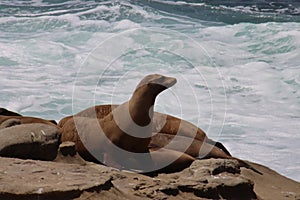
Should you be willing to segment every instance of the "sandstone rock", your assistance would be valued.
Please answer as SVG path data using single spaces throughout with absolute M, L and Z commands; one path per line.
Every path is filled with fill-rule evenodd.
M 45 200 L 51 200 L 56 199 L 61 200 L 65 200 L 79 197 L 83 190 L 91 192 L 95 191 L 108 190 L 112 187 L 111 182 L 111 177 L 109 173 L 104 174 L 92 168 L 75 164 L 69 164 L 31 160 L 25 160 L 9 158 L 0 158 L 1 165 L 0 166 L 0 200 L 12 200 L 19 199 L 34 200 L 38 199 Z
M 253 183 L 246 178 L 239 175 L 239 163 L 235 160 L 213 159 L 208 159 L 206 160 L 200 160 L 196 161 L 188 168 L 179 173 L 167 175 L 158 175 L 158 177 L 166 181 L 166 177 L 170 176 L 169 180 L 173 181 L 166 185 L 167 187 L 163 188 L 163 191 L 175 194 L 178 194 L 182 192 L 188 192 L 193 194 L 198 197 L 213 199 L 256 199 L 256 195 L 253 190 Z
M 26 159 L 51 160 L 55 159 L 59 143 L 60 136 L 60 132 L 56 127 L 44 124 L 36 123 L 31 124 L 24 124 L 2 129 L 0 131 L 0 156 L 5 157 L 12 157 Z
M 263 173 L 263 176 L 258 175 L 252 171 L 244 168 L 241 169 L 241 172 L 242 176 L 246 177 L 251 180 L 254 184 L 254 190 L 259 197 L 260 199 L 269 200 L 300 200 L 300 183 L 298 182 L 285 177 L 279 174 L 273 170 L 267 167 L 255 163 L 251 163 L 252 166 L 259 170 Z
M 153 177 L 126 171 L 121 171 L 108 167 L 88 162 L 84 164 L 70 164 L 54 162 L 31 160 L 25 160 L 10 158 L 0 158 L 0 200 L 24 200 L 49 199 L 66 200 L 72 199 L 81 200 L 85 199 L 94 200 L 102 199 L 117 200 L 186 200 L 219 199 L 241 200 L 243 199 L 278 200 L 287 199 L 285 200 L 299 199 L 300 183 L 290 180 L 263 166 L 255 165 L 264 175 L 260 175 L 247 169 L 240 170 L 237 162 L 233 160 L 214 159 L 200 160 L 196 161 L 188 168 L 181 172 L 170 174 L 163 174 Z M 76 156 L 67 155 L 61 158 L 75 158 Z
M 185 198 L 192 199 L 222 199 L 220 198 L 234 199 L 237 195 L 242 193 L 243 197 L 235 199 L 256 199 L 253 190 L 253 185 L 251 181 L 238 175 L 229 173 L 224 170 L 225 174 L 219 173 L 216 178 L 209 173 L 222 161 L 213 159 L 209 161 L 204 160 L 195 162 L 191 167 L 179 173 L 169 174 L 161 174 L 156 177 L 151 177 L 131 172 L 121 171 L 115 169 L 92 163 L 88 163 L 85 165 L 35 161 L 26 161 L 14 159 L 7 159 L 4 164 L 0 165 L 0 171 L 6 176 L 2 176 L 1 184 L 5 183 L 5 187 L 0 187 L 0 199 L 17 198 L 35 199 L 38 197 L 41 199 L 49 199 L 53 198 L 64 199 L 70 199 L 75 198 L 82 199 L 93 196 L 97 199 L 105 199 L 110 196 L 114 199 L 169 199 L 169 197 L 176 199 L 181 199 Z M 24 185 L 24 187 L 16 189 L 15 184 Z M 227 162 L 229 164 L 238 168 L 238 165 Z M 209 163 L 213 163 L 212 168 L 208 167 Z M 31 184 L 24 184 L 26 182 Z
M 82 158 L 79 156 L 75 149 L 75 144 L 74 142 L 66 141 L 67 142 L 62 142 L 59 146 L 59 148 L 57 156 L 55 160 L 53 161 L 58 162 L 71 164 L 75 164 L 86 165 L 87 162 Z

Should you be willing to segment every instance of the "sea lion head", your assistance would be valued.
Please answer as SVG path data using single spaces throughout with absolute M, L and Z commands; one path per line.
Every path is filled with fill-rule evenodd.
M 177 82 L 176 78 L 164 76 L 159 74 L 151 74 L 144 77 L 137 86 L 136 89 L 137 90 L 146 89 L 147 91 L 151 91 L 152 94 L 155 94 L 155 96 L 166 89 L 171 87 L 172 86 Z
M 135 123 L 141 126 L 145 126 L 149 124 L 152 120 L 153 114 L 153 108 L 157 95 L 166 89 L 172 86 L 176 83 L 176 79 L 172 77 L 169 77 L 158 74 L 151 74 L 146 76 L 139 82 L 130 100 L 129 101 L 129 112 L 131 116 L 131 117 Z

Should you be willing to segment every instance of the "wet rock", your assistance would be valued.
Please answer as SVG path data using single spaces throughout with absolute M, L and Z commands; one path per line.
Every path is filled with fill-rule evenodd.
M 51 160 L 53 160 L 56 158 L 60 137 L 60 133 L 58 129 L 54 126 L 44 124 L 36 123 L 31 124 L 24 124 L 10 127 L 6 128 L 0 130 L 0 156 L 5 157 L 10 157 L 26 159 Z

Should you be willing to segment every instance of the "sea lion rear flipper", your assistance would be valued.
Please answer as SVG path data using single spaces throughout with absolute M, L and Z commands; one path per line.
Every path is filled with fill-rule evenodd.
M 151 155 L 157 171 L 158 172 L 170 173 L 182 171 L 184 169 L 188 167 L 192 164 L 192 162 L 196 160 L 195 158 L 185 153 L 178 151 L 164 148 L 160 149 L 152 148 L 151 150 L 150 148 Z
M 234 158 L 234 159 L 238 161 L 241 166 L 242 167 L 246 167 L 244 168 L 250 169 L 255 172 L 261 175 L 262 175 L 264 174 L 253 167 L 245 161 L 244 161 L 240 159 L 232 157 Z
M 216 147 L 220 149 L 224 152 L 229 156 L 231 156 L 230 152 L 226 149 L 226 148 L 221 142 L 217 142 L 211 139 L 207 138 L 206 141 L 208 143 L 215 146 Z

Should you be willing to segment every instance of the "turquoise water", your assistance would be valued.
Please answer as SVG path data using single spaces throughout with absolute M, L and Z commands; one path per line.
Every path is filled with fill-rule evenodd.
M 58 0 L 54 1 L 32 0 L 10 0 L 0 2 L 0 98 L 1 106 L 17 111 L 25 115 L 31 115 L 59 120 L 63 117 L 96 104 L 109 103 L 121 103 L 129 98 L 136 84 L 145 74 L 158 73 L 176 77 L 178 81 L 175 86 L 158 97 L 155 109 L 181 117 L 196 124 L 206 131 L 209 137 L 221 141 L 235 156 L 264 164 L 291 178 L 300 181 L 299 141 L 300 118 L 300 5 L 295 1 L 288 1 L 281 3 L 274 1 L 231 1 L 225 5 L 223 1 L 173 1 L 169 0 L 137 1 L 108 1 Z

